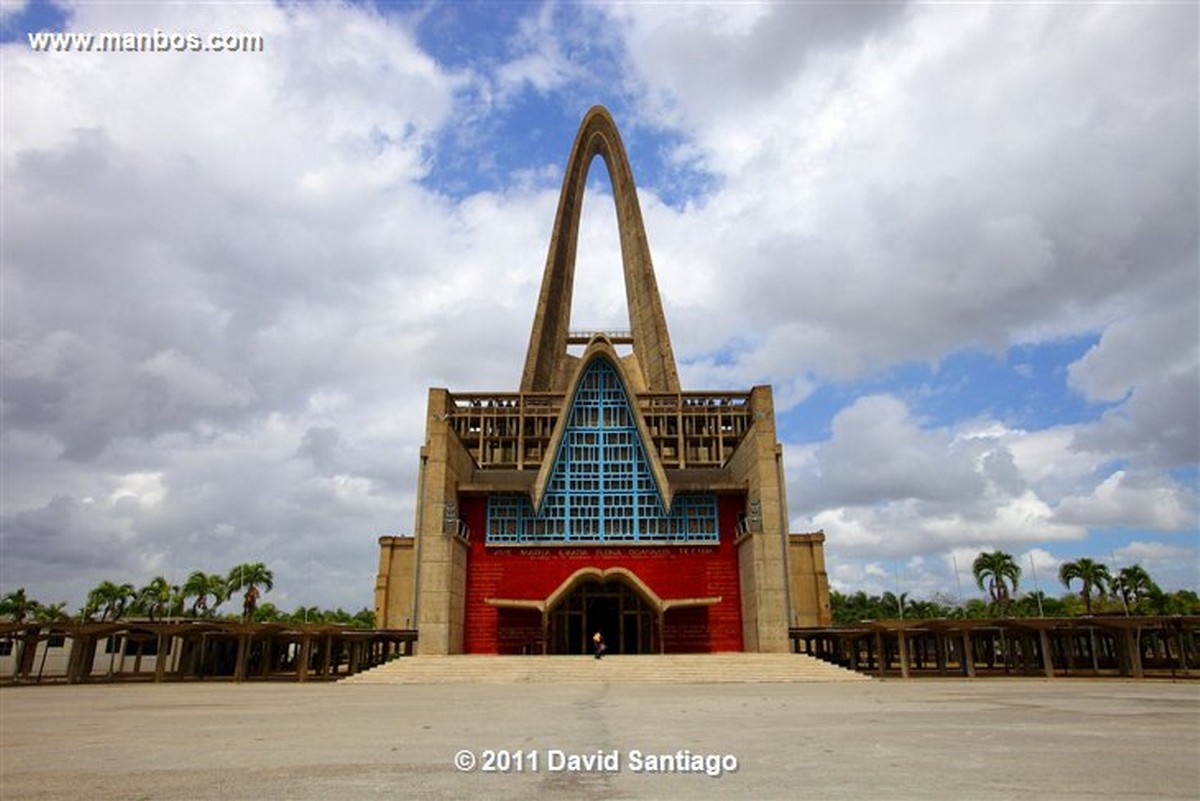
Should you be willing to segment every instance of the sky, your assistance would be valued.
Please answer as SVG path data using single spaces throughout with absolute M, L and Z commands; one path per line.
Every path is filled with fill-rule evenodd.
M 1007 550 L 1025 570 L 1020 587 L 1062 594 L 1058 566 L 1085 555 L 1117 569 L 1139 563 L 1166 589 L 1200 588 L 1200 319 L 1197 10 L 1195 3 L 1084 4 L 562 3 L 1 3 L 0 252 L 2 263 L 0 589 L 77 607 L 102 579 L 143 583 L 260 560 L 274 571 L 276 605 L 371 606 L 380 535 L 411 534 L 427 389 L 516 391 L 566 159 L 582 115 L 595 103 L 612 111 L 630 156 L 682 383 L 690 391 L 773 385 L 792 532 L 824 530 L 830 582 L 836 590 L 978 597 L 969 566 L 980 550 Z M 598 161 L 584 198 L 573 327 L 627 328 L 612 190 Z M 262 52 L 41 52 L 30 45 L 32 31 L 262 35 Z

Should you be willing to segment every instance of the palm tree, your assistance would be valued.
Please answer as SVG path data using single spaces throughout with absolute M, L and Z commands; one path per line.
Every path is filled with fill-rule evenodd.
M 1167 592 L 1154 585 L 1147 595 L 1148 606 L 1151 613 L 1158 615 L 1200 615 L 1200 598 L 1194 590 L 1180 590 L 1173 592 Z
M 70 621 L 70 617 L 66 612 L 67 601 L 63 601 L 49 605 L 41 605 L 40 603 L 35 611 L 35 618 L 38 622 L 51 624 Z
M 215 609 L 227 598 L 228 583 L 226 578 L 217 574 L 209 574 L 197 569 L 189 575 L 182 589 L 183 598 L 192 597 L 196 598 L 192 605 L 192 615 L 197 616 L 203 613 L 205 617 L 215 613 Z M 211 609 L 209 603 L 209 595 L 213 600 Z
M 116 621 L 123 615 L 128 605 L 137 596 L 132 584 L 126 583 L 119 585 L 106 580 L 89 592 L 86 607 L 89 617 L 97 611 L 101 613 L 101 621 L 109 620 Z
M 1068 616 L 1065 606 L 1061 600 L 1048 595 L 1042 590 L 1027 593 L 1014 602 L 1017 617 L 1059 617 Z M 1067 596 L 1074 600 L 1074 595 Z
M 1117 576 L 1110 581 L 1110 589 L 1121 596 L 1127 615 L 1131 608 L 1137 612 L 1143 600 L 1150 598 L 1161 591 L 1145 569 L 1135 564 L 1119 570 Z
M 1094 589 L 1101 598 L 1105 595 L 1108 585 L 1112 580 L 1108 567 L 1102 563 L 1083 557 L 1071 562 L 1064 563 L 1060 568 L 1059 577 L 1062 582 L 1069 590 L 1071 581 L 1078 579 L 1081 583 L 1080 595 L 1084 603 L 1087 615 L 1092 615 L 1092 606 L 1091 597 Z
M 971 619 L 983 619 L 989 617 L 989 605 L 981 599 L 977 598 L 970 598 L 963 604 L 962 611 L 962 616 Z
M 23 624 L 28 616 L 36 616 L 43 609 L 38 602 L 28 597 L 23 587 L 5 595 L 0 601 L 0 614 L 9 617 L 15 624 Z M 32 659 L 37 646 L 37 635 L 41 628 L 26 629 L 24 636 L 16 640 L 20 647 L 14 654 L 12 675 L 14 679 L 21 671 L 31 669 Z
M 170 588 L 170 604 L 168 614 L 169 618 L 177 619 L 182 617 L 186 598 L 184 594 L 182 585 L 174 584 Z
M 349 625 L 352 621 L 352 616 L 347 611 L 340 607 L 334 610 L 326 610 L 324 613 L 325 622 L 341 625 Z
M 22 587 L 5 595 L 0 601 L 0 615 L 9 617 L 13 623 L 22 624 L 29 615 L 35 613 L 39 606 L 38 602 L 27 597 L 26 590 Z
M 1017 591 L 1021 569 L 1010 554 L 998 550 L 990 553 L 981 552 L 973 562 L 973 573 L 979 590 L 987 590 L 992 600 L 992 604 L 1003 613 L 1006 609 L 1012 592 Z
M 171 586 L 166 578 L 161 575 L 153 579 L 145 586 L 137 590 L 135 600 L 136 607 L 146 613 L 152 623 L 157 616 L 161 617 L 165 613 L 169 606 L 171 598 Z
M 851 595 L 844 594 L 834 588 L 830 593 L 831 612 L 834 622 L 842 624 L 850 624 L 875 617 L 869 609 L 870 602 L 868 597 L 864 591 L 860 590 Z
M 902 593 L 897 595 L 889 591 L 885 591 L 879 600 L 889 616 L 894 614 L 902 620 L 905 616 L 905 611 L 908 606 L 908 593 Z
M 245 563 L 231 569 L 226 580 L 226 585 L 229 595 L 244 589 L 243 604 L 243 619 L 250 620 L 254 615 L 260 593 L 258 588 L 261 584 L 267 592 L 273 588 L 273 574 L 262 562 L 256 563 Z
M 268 601 L 257 606 L 247 619 L 250 621 L 258 623 L 268 623 L 288 620 L 288 616 L 282 612 L 272 603 Z
M 295 608 L 288 618 L 290 622 L 302 624 L 318 624 L 324 622 L 323 613 L 318 606 L 306 607 L 302 605 Z

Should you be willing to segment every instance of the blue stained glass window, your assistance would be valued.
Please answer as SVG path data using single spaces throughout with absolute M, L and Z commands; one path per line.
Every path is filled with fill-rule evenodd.
M 587 369 L 578 386 L 551 473 L 540 514 L 535 514 L 528 497 L 521 494 L 497 494 L 488 497 L 486 542 L 492 543 L 714 543 L 718 541 L 716 496 L 712 494 L 680 494 L 675 497 L 671 514 L 667 514 L 651 472 L 650 465 L 624 388 L 612 364 L 597 358 Z

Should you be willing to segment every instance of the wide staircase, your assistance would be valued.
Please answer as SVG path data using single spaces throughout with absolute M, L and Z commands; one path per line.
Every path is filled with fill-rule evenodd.
M 344 679 L 340 684 L 427 684 L 600 683 L 656 683 L 671 684 L 871 681 L 868 677 L 803 654 L 716 653 L 712 654 L 645 655 L 609 655 L 598 661 L 590 656 L 511 656 L 473 655 L 404 657 Z

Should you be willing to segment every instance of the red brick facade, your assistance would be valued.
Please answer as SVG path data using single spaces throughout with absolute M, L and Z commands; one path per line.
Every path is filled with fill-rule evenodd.
M 673 609 L 665 613 L 662 640 L 665 652 L 743 651 L 741 606 L 735 532 L 739 512 L 745 508 L 742 496 L 720 495 L 718 505 L 720 540 L 718 545 L 688 546 L 488 547 L 485 543 L 486 519 L 486 496 L 461 496 L 459 514 L 472 533 L 466 576 L 464 649 L 466 653 L 517 653 L 541 646 L 541 617 L 537 611 L 500 609 L 485 602 L 489 598 L 543 601 L 579 569 L 622 567 L 632 572 L 662 600 L 720 597 L 721 601 L 711 606 Z

